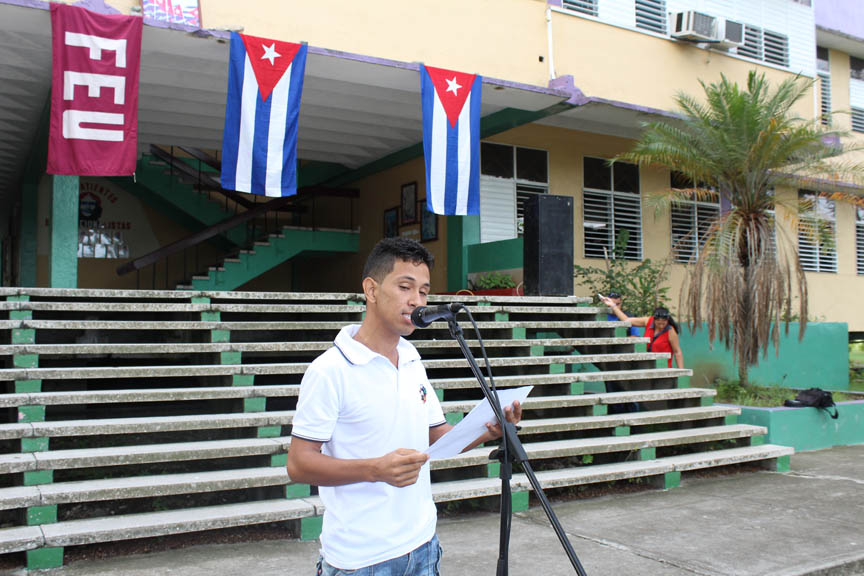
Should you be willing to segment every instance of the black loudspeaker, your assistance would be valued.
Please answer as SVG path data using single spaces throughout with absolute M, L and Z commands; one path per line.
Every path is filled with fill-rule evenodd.
M 523 263 L 525 295 L 573 295 L 574 275 L 573 197 L 559 196 L 544 194 L 537 194 L 529 197 L 524 205 Z

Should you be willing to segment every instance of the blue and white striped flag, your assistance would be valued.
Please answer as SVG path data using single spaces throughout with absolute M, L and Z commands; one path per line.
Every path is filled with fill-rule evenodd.
M 479 214 L 480 133 L 482 76 L 435 68 L 420 65 L 424 153 L 425 157 L 428 210 L 436 214 L 451 215 L 466 215 Z
M 230 45 L 229 76 L 223 148 L 221 183 L 223 188 L 275 197 L 296 195 L 297 181 L 297 143 L 298 121 L 307 50 L 305 45 L 291 43 L 232 33 Z

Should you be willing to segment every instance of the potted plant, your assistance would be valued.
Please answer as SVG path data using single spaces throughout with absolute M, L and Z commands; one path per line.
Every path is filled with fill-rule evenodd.
M 471 280 L 469 280 L 470 292 L 475 295 L 501 295 L 505 296 L 516 295 L 522 295 L 521 289 L 509 274 L 493 272 L 489 272 L 475 277 Z

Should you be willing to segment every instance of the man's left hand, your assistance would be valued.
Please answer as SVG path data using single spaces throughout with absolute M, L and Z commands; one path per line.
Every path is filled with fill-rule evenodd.
M 515 425 L 521 421 L 522 413 L 522 406 L 518 401 L 514 401 L 512 405 L 505 408 L 504 412 L 505 418 L 507 421 Z M 486 424 L 487 428 L 486 437 L 483 441 L 484 442 L 497 439 L 502 436 L 501 426 L 496 422 L 491 422 Z

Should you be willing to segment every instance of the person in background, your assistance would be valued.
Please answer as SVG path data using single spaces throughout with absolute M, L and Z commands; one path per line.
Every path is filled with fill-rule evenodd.
M 650 341 L 646 349 L 650 352 L 669 352 L 671 356 L 667 365 L 672 368 L 672 358 L 675 358 L 676 368 L 684 369 L 683 354 L 679 342 L 678 327 L 669 310 L 662 307 L 657 307 L 651 317 L 630 317 L 622 311 L 616 302 L 610 298 L 601 296 L 601 301 L 608 306 L 619 320 L 629 322 L 634 326 L 646 328 L 645 335 Z
M 622 296 L 618 293 L 613 291 L 609 293 L 608 298 L 615 303 L 618 308 L 623 310 L 623 301 Z M 640 330 L 635 326 L 632 325 L 628 330 L 628 336 L 639 337 L 641 336 Z M 614 313 L 610 312 L 607 315 L 607 321 L 615 321 L 619 319 Z

